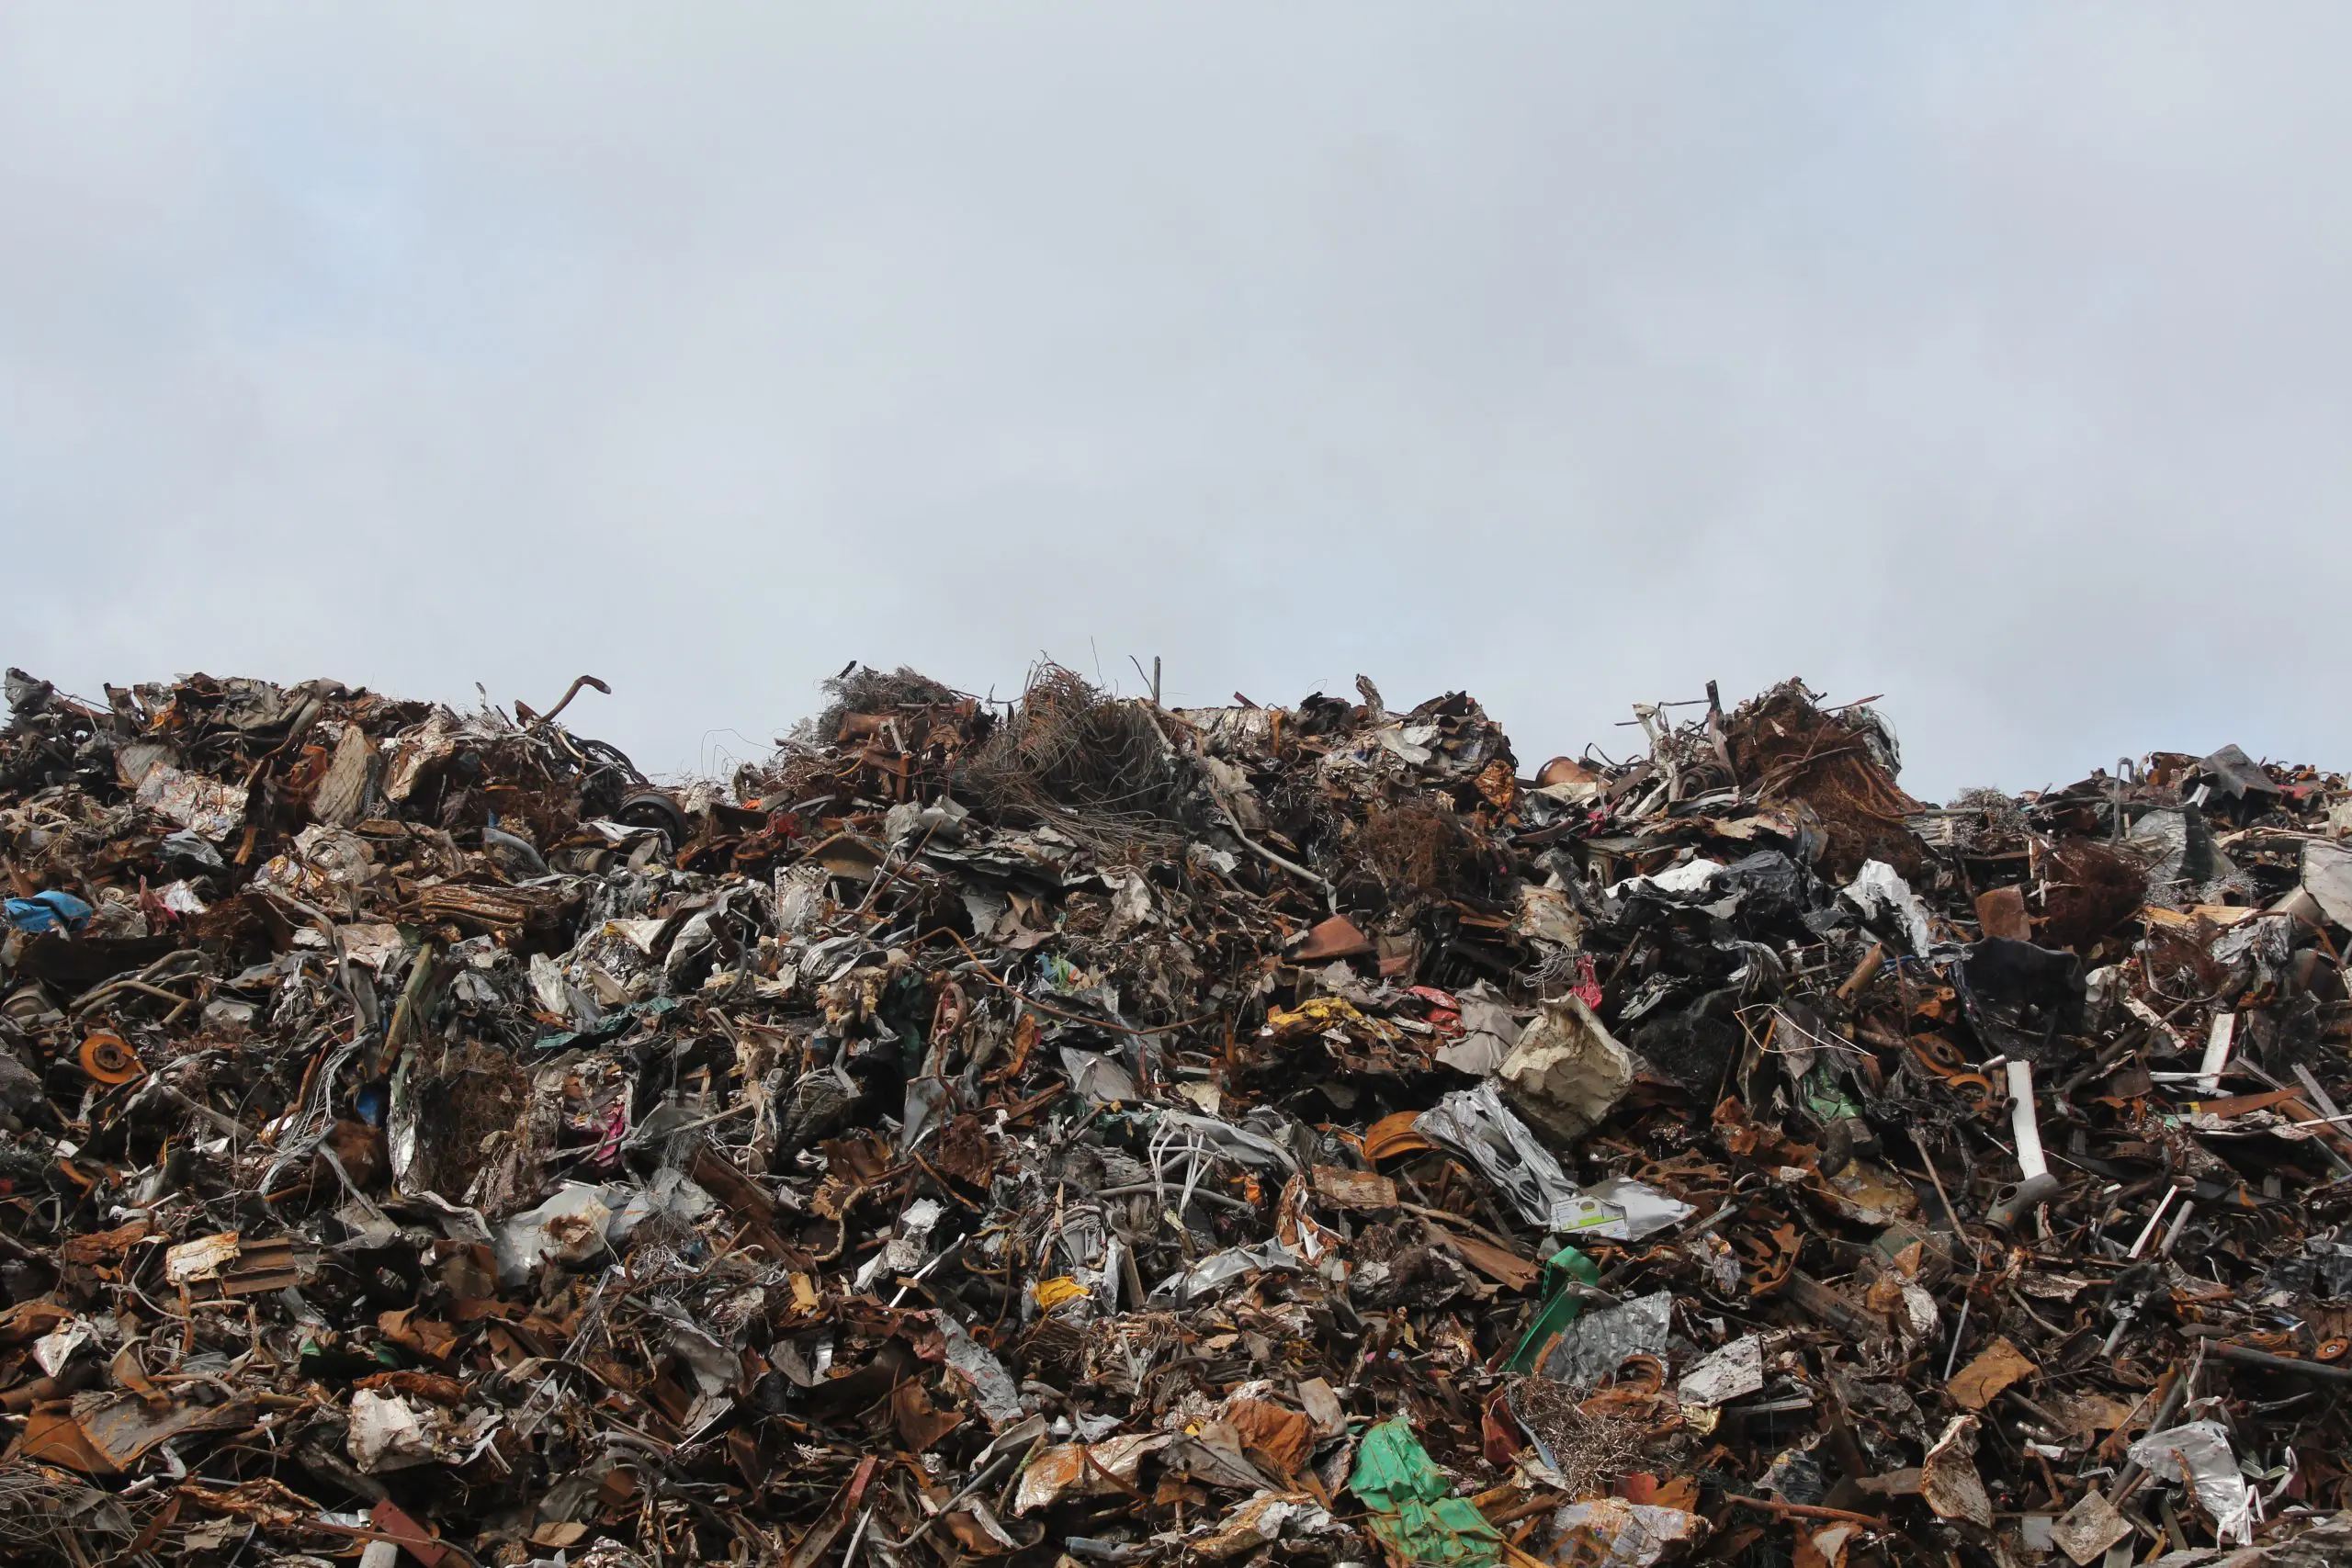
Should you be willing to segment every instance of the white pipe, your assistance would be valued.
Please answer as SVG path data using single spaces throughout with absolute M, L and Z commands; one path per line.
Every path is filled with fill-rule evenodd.
M 2219 1012 L 2214 1015 L 2200 1067 L 2199 1091 L 2211 1096 L 2219 1091 L 2221 1072 L 2230 1057 L 2233 1035 L 2234 1015 L 2229 1012 Z
M 2159 1222 L 2180 1190 L 2176 1187 L 2168 1187 L 2151 1214 L 2143 1230 L 2127 1254 L 2127 1258 L 2137 1258 L 2154 1235 Z
M 2017 1154 L 2023 1179 L 2030 1180 L 2047 1174 L 2048 1167 L 2040 1138 L 2033 1093 L 2031 1064 L 2013 1059 L 2007 1064 L 2007 1083 L 2012 1103 L 2012 1124 L 2017 1145 Z

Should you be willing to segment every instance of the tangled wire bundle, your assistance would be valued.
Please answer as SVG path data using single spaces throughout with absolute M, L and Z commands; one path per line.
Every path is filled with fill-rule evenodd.
M 1147 703 L 1110 697 L 1066 668 L 1047 663 L 1034 671 L 1014 715 L 966 761 L 962 781 L 978 801 L 999 814 L 1030 815 L 1090 840 L 1130 843 L 1171 839 L 1181 830 L 1184 785 L 1174 754 Z

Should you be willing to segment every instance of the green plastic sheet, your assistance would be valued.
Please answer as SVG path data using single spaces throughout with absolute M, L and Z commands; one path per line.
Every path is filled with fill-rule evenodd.
M 1469 1500 L 1452 1495 L 1447 1481 L 1402 1418 L 1377 1424 L 1364 1434 L 1348 1487 L 1374 1511 L 1366 1524 L 1382 1541 L 1407 1561 L 1446 1568 L 1487 1568 L 1501 1562 L 1504 1539 Z
M 1535 1317 L 1509 1360 L 1509 1371 L 1524 1373 L 1534 1370 L 1549 1342 L 1580 1314 L 1584 1300 L 1570 1290 L 1573 1285 L 1598 1286 L 1599 1269 L 1592 1260 L 1576 1247 L 1567 1247 L 1545 1262 L 1542 1280 L 1543 1301 Z

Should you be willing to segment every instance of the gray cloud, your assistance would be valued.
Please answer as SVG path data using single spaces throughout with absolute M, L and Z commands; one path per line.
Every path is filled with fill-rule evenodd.
M 2066 780 L 2128 750 L 2221 744 L 2323 761 L 2352 757 L 2344 620 L 2352 219 L 2334 194 L 2352 108 L 2333 80 L 2352 23 L 2338 7 L 1648 10 L 1522 6 L 696 7 L 683 15 L 578 5 L 454 10 L 17 8 L 0 18 L 0 528 L 11 592 L 0 654 L 78 688 L 189 670 L 338 677 L 416 694 L 545 701 L 582 668 L 617 686 L 581 719 L 657 770 L 719 765 L 817 705 L 816 682 L 853 656 L 1005 694 L 1040 652 L 1134 683 L 1127 655 L 1163 655 L 1176 695 L 1286 700 L 1369 671 L 1394 701 L 1466 685 L 1539 757 L 1614 739 L 1627 703 L 1804 675 L 1841 698 L 1884 692 L 1921 793 Z

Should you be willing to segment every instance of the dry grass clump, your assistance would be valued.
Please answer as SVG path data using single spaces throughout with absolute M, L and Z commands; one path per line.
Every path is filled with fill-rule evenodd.
M 1391 895 L 1412 893 L 1440 897 L 1476 893 L 1482 867 L 1478 841 L 1452 812 L 1422 802 L 1409 802 L 1374 812 L 1356 837 L 1356 849 Z
M 995 812 L 1029 815 L 1088 837 L 1112 839 L 1169 836 L 1181 828 L 1184 789 L 1174 754 L 1148 704 L 1112 697 L 1065 667 L 1046 663 L 1034 671 L 1017 709 L 963 763 L 960 781 L 980 803 Z
M 1530 1377 L 1514 1385 L 1510 1404 L 1523 1427 L 1549 1450 L 1570 1498 L 1605 1494 L 1615 1478 L 1635 1466 L 1643 1452 L 1644 1424 L 1634 1417 L 1586 1411 L 1581 1392 L 1546 1378 Z

